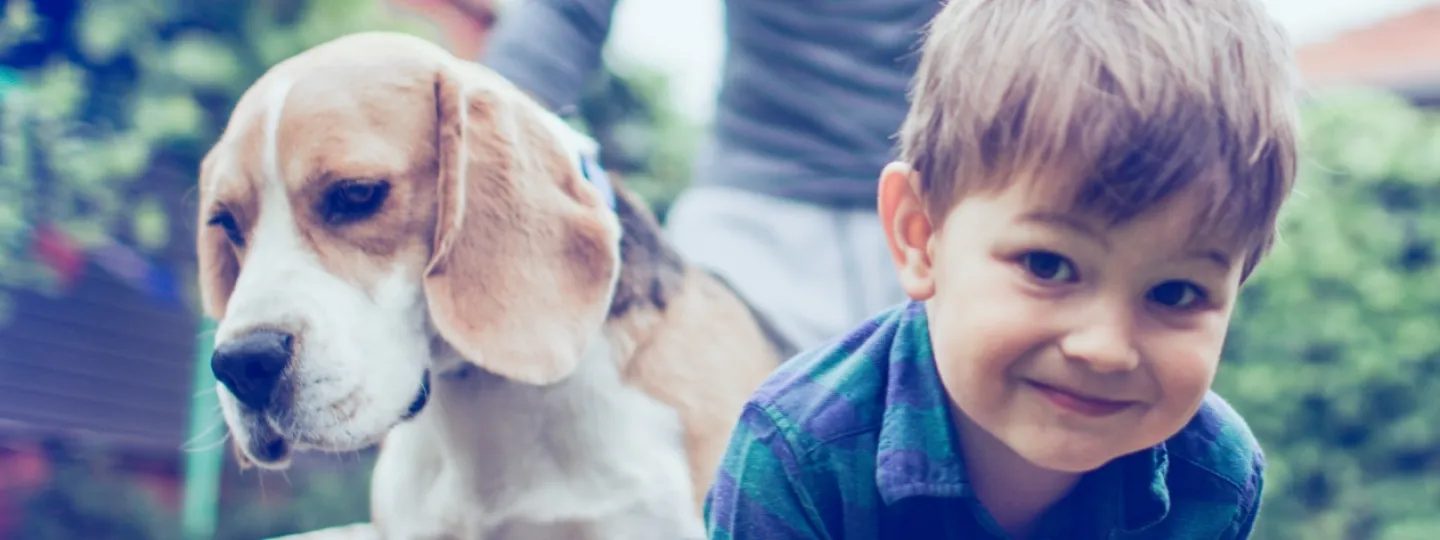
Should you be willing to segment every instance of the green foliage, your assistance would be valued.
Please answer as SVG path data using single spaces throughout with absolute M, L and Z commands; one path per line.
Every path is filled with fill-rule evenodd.
M 16 540 L 62 540 L 79 539 L 144 540 L 165 540 L 175 537 L 172 521 L 156 502 L 152 494 L 140 488 L 134 480 L 117 471 L 104 448 L 68 448 L 61 443 L 47 444 L 54 468 L 48 483 L 25 500 Z
M 307 470 L 288 471 L 283 477 L 274 473 L 257 472 L 245 475 L 243 484 L 229 490 L 220 510 L 216 540 L 249 540 L 293 534 L 369 520 L 369 477 L 374 464 L 373 452 L 360 459 Z M 277 498 L 264 492 L 264 486 L 276 482 L 286 487 L 289 492 L 285 497 Z
M 55 292 L 55 276 L 27 254 L 33 228 L 44 220 L 55 224 L 86 248 L 120 239 L 153 253 L 182 238 L 171 238 L 175 223 L 189 224 L 190 215 L 166 215 L 166 204 L 188 191 L 204 151 L 216 139 L 239 95 L 269 66 L 308 47 L 357 30 L 395 30 L 425 35 L 420 27 L 389 15 L 383 2 L 364 0 L 219 0 L 199 2 L 176 0 L 90 0 L 80 3 L 76 14 L 58 21 L 37 14 L 35 0 L 9 0 L 0 30 L 0 53 L 11 58 L 26 56 L 24 68 L 3 74 L 12 79 L 0 100 L 0 287 L 0 306 L 7 287 Z M 184 179 L 185 185 L 165 185 L 162 172 Z
M 696 148 L 701 129 L 679 114 L 670 102 L 666 78 L 661 74 L 639 67 L 620 70 L 608 69 L 599 75 L 583 95 L 578 108 L 579 125 L 601 144 L 603 165 L 609 170 L 619 173 L 626 185 L 647 201 L 662 222 L 671 202 L 689 183 L 691 158 Z
M 1305 150 L 1297 192 L 1282 218 L 1281 241 L 1242 294 L 1216 388 L 1245 415 L 1267 451 L 1271 464 L 1258 538 L 1319 540 L 1358 538 L 1388 540 L 1440 538 L 1440 390 L 1440 287 L 1440 114 L 1419 111 L 1393 96 L 1370 93 L 1325 95 L 1305 108 Z

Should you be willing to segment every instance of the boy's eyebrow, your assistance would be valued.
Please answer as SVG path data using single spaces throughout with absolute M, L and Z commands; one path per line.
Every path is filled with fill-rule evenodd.
M 1033 211 L 1023 215 L 1019 221 L 1024 222 L 1033 222 L 1066 228 L 1094 239 L 1108 250 L 1110 246 L 1109 240 L 1089 223 L 1072 215 L 1060 212 L 1042 211 Z
M 1111 248 L 1109 239 L 1084 220 L 1067 213 L 1041 210 L 1029 212 L 1021 217 L 1020 221 L 1038 223 L 1066 228 L 1094 239 L 1107 249 Z M 1227 273 L 1232 267 L 1233 262 L 1231 257 L 1221 250 L 1211 249 L 1197 249 L 1187 253 L 1186 257 L 1201 259 L 1211 262 Z
M 1201 258 L 1214 263 L 1222 270 L 1228 272 L 1232 267 L 1232 259 L 1225 253 L 1219 250 L 1207 249 L 1191 251 L 1188 255 L 1192 258 Z

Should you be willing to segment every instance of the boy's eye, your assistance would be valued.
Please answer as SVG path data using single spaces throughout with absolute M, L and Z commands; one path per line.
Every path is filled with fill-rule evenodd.
M 1161 284 L 1153 288 L 1148 295 L 1150 300 L 1169 308 L 1184 309 L 1193 307 L 1199 302 L 1204 300 L 1206 296 L 1205 291 L 1192 283 L 1180 281 L 1169 281 Z
M 1063 257 L 1057 254 L 1049 252 L 1031 252 L 1022 256 L 1021 262 L 1027 271 L 1034 277 L 1047 282 L 1069 282 L 1075 280 L 1075 272 L 1073 264 Z

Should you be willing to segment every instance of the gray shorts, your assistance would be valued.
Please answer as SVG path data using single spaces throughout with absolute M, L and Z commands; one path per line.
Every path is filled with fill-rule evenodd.
M 777 329 L 803 350 L 845 333 L 877 312 L 905 300 L 875 211 L 869 210 L 839 210 L 725 187 L 697 186 L 685 190 L 672 205 L 667 218 L 666 230 L 675 247 L 693 264 L 712 271 L 730 283 L 754 307 L 772 319 Z

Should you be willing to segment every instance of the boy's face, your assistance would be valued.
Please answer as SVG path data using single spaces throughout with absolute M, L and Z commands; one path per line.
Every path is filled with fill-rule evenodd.
M 1065 201 L 1037 194 L 1021 181 L 1000 192 L 966 197 L 932 225 L 903 165 L 892 165 L 883 176 L 879 206 L 904 287 L 912 298 L 926 301 L 937 367 L 949 396 L 968 420 L 1038 467 L 1076 473 L 1092 470 L 1117 457 L 1155 445 L 1178 432 L 1193 415 L 1213 380 L 1241 275 L 1241 253 L 1219 239 L 1194 236 L 1190 196 L 1182 194 L 1122 225 L 1107 228 L 1105 220 L 1063 211 Z

